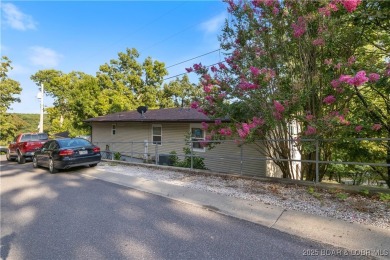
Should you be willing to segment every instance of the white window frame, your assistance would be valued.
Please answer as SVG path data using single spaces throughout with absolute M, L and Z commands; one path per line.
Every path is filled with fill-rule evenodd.
M 161 146 L 162 144 L 163 133 L 162 132 L 162 125 L 160 124 L 152 124 L 151 134 L 152 136 L 152 144 L 154 145 L 158 144 L 157 145 Z M 159 135 L 160 136 L 161 140 L 159 144 L 157 140 L 155 143 L 154 139 L 154 136 L 159 136 L 157 135 L 154 135 L 153 129 L 156 127 L 160 127 L 161 131 L 161 134 Z
M 116 135 L 117 130 L 116 125 L 117 124 L 112 124 L 111 133 L 111 135 Z
M 190 124 L 190 134 L 191 140 L 195 140 L 194 139 L 192 136 L 192 129 L 198 128 L 202 130 L 203 134 L 203 138 L 197 138 L 195 139 L 199 141 L 203 140 L 204 141 L 206 136 L 206 132 L 203 128 L 201 124 L 197 124 L 193 123 L 195 124 Z M 192 147 L 193 151 L 198 152 L 205 152 L 206 150 L 206 148 L 205 147 L 201 148 L 196 148 Z M 190 144 L 193 145 L 193 143 Z

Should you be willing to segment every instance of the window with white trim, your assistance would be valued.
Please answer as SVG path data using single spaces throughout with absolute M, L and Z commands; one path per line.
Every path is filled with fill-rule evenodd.
M 116 135 L 116 124 L 112 124 L 112 135 Z
M 152 125 L 152 140 L 153 144 L 156 144 L 161 145 L 162 143 L 162 126 L 160 125 Z
M 199 125 L 191 125 L 191 139 L 193 142 L 192 144 L 194 152 L 195 151 L 204 152 L 205 150 L 205 148 L 203 147 L 201 142 L 205 140 L 205 132 L 203 128 Z

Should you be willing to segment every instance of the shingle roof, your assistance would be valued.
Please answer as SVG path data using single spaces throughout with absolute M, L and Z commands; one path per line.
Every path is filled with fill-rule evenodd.
M 138 112 L 136 110 L 132 111 L 126 111 L 88 119 L 84 122 L 214 122 L 214 119 L 211 119 L 202 113 L 197 111 L 196 109 L 188 108 L 168 108 L 164 109 L 149 110 L 142 115 Z

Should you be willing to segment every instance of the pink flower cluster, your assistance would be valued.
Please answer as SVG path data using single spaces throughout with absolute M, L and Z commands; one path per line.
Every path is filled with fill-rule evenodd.
M 258 89 L 259 87 L 259 86 L 253 83 L 247 82 L 248 81 L 243 81 L 239 84 L 239 88 L 243 90 L 251 90 Z
M 321 38 L 316 38 L 318 39 L 313 40 L 312 44 L 315 46 L 321 46 L 325 45 L 325 41 Z
M 376 82 L 380 79 L 380 75 L 376 73 L 370 73 L 369 76 L 369 81 L 372 82 Z
M 240 137 L 244 139 L 244 138 L 248 136 L 250 132 L 250 128 L 248 124 L 246 123 L 242 123 L 242 126 L 241 127 L 243 128 L 237 129 L 237 131 Z
M 306 116 L 306 120 L 308 121 L 312 121 L 315 117 L 315 116 L 311 114 L 307 114 Z
M 382 127 L 382 125 L 380 124 L 375 124 L 372 126 L 372 130 L 377 131 L 379 131 Z
M 318 12 L 323 15 L 327 17 L 329 17 L 331 14 L 331 10 L 329 8 L 325 7 L 322 7 L 318 9 Z
M 212 91 L 213 87 L 212 85 L 207 85 L 203 87 L 203 88 L 205 92 L 206 93 L 210 93 Z
M 198 109 L 200 104 L 199 103 L 198 101 L 195 101 L 191 103 L 190 106 L 190 107 L 194 109 Z
M 281 120 L 282 118 L 282 114 L 285 110 L 285 108 L 281 103 L 277 101 L 273 101 L 275 112 L 274 110 L 273 115 L 277 120 Z
M 213 73 L 214 71 L 214 73 L 218 71 L 218 69 L 214 66 L 213 66 L 210 68 Z
M 241 125 L 237 125 L 237 132 L 242 139 L 243 137 L 243 139 L 248 136 L 251 130 L 257 127 L 263 126 L 265 122 L 264 119 L 256 117 L 253 117 L 253 118 L 252 122 L 248 123 L 242 123 Z
M 340 80 L 336 79 L 334 80 L 332 80 L 331 83 L 330 83 L 335 90 L 336 92 L 341 93 L 344 91 L 340 86 L 341 82 Z
M 200 63 L 198 64 L 194 64 L 193 67 L 195 71 L 198 71 L 202 69 L 202 64 Z
M 219 64 L 218 62 L 219 69 L 224 70 L 228 69 L 227 68 L 221 61 Z
M 338 118 L 339 122 L 343 125 L 350 125 L 350 121 L 346 120 L 344 115 L 339 115 L 335 117 Z
M 203 129 L 206 130 L 209 128 L 209 124 L 205 123 L 207 122 L 202 122 L 201 124 Z
M 351 13 L 352 12 L 356 10 L 358 6 L 361 2 L 361 0 L 342 0 L 342 2 L 341 2 L 344 7 L 347 11 Z
M 285 111 L 285 107 L 279 102 L 277 101 L 273 101 L 274 106 L 275 110 L 279 113 L 283 113 Z
M 318 11 L 321 14 L 327 17 L 329 17 L 330 16 L 332 11 L 337 11 L 338 9 L 337 5 L 333 2 L 329 3 L 326 7 L 319 8 Z
M 316 133 L 316 128 L 312 126 L 308 126 L 307 130 L 304 132 L 306 136 L 307 135 L 315 135 Z
M 291 26 L 293 30 L 293 36 L 297 38 L 300 38 L 306 31 L 306 23 L 305 18 L 301 16 L 300 18 L 299 16 L 297 23 L 293 23 Z
M 364 126 L 359 125 L 355 127 L 355 131 L 358 133 L 362 131 L 363 127 Z
M 346 83 L 350 85 L 356 86 L 360 86 L 367 82 L 369 79 L 370 78 L 366 77 L 366 72 L 364 71 L 360 71 L 353 77 L 349 75 L 342 75 L 339 77 L 339 81 L 342 82 Z
M 330 95 L 326 97 L 323 99 L 323 102 L 327 104 L 331 104 L 335 102 L 336 100 L 336 98 L 332 95 Z
M 253 5 L 257 7 L 261 7 L 261 4 L 263 4 L 269 7 L 271 7 L 275 5 L 276 4 L 278 4 L 277 0 L 253 0 L 252 3 Z
M 251 66 L 250 69 L 251 73 L 255 76 L 258 76 L 260 74 L 260 70 L 256 67 Z
M 232 130 L 228 127 L 224 128 L 219 129 L 218 133 L 224 136 L 231 136 L 232 134 Z

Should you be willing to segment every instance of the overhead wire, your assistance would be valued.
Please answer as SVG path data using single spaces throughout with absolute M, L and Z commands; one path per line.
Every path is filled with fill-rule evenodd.
M 165 68 L 168 68 L 166 69 L 173 67 L 187 62 L 193 60 L 207 55 L 213 53 L 217 51 L 218 51 L 222 50 L 219 48 L 219 49 L 206 53 L 190 59 L 177 63 L 173 65 L 171 65 Z
M 185 72 L 180 74 L 179 74 L 166 78 L 163 79 L 163 81 L 167 81 L 166 80 L 174 78 L 185 74 L 189 74 L 191 72 Z M 221 63 L 225 63 L 227 61 L 220 61 L 220 62 L 205 66 L 207 68 L 211 67 L 215 65 L 217 65 Z

